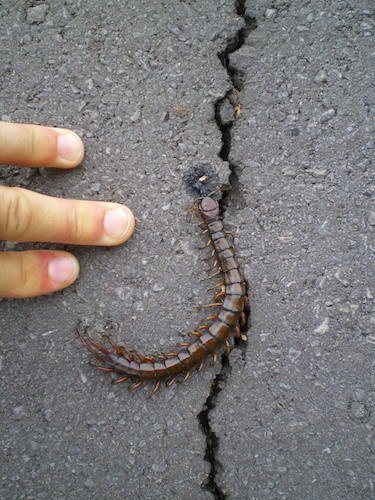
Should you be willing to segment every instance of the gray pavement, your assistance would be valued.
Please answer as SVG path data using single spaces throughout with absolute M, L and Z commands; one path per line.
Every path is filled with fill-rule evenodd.
M 2 168 L 1 182 L 64 197 L 120 201 L 128 204 L 136 213 L 138 230 L 127 244 L 117 249 L 71 248 L 80 260 L 82 271 L 78 283 L 52 296 L 23 301 L 1 300 L 1 499 L 126 498 L 296 498 L 374 498 L 374 327 L 371 318 L 371 230 L 375 217 L 371 203 L 371 160 L 373 137 L 371 130 L 371 37 L 373 30 L 370 1 L 331 1 L 255 0 L 234 6 L 233 0 L 190 2 L 131 2 L 67 1 L 26 2 L 6 0 L 0 3 L 0 119 L 42 123 L 73 128 L 84 138 L 87 154 L 81 167 L 73 172 L 64 172 Z M 235 241 L 249 284 L 251 319 L 248 347 L 236 346 L 227 360 L 192 376 L 188 382 L 160 390 L 154 398 L 147 400 L 148 388 L 129 393 L 125 385 L 111 385 L 110 378 L 88 366 L 89 356 L 77 338 L 76 329 L 80 321 L 97 331 L 111 331 L 133 347 L 148 352 L 169 351 L 186 336 L 203 317 L 196 306 L 207 301 L 206 284 L 198 281 L 209 269 L 197 247 L 203 242 L 194 220 L 185 213 L 192 201 L 181 179 L 186 169 L 201 162 L 214 164 L 223 184 L 230 178 L 234 187 L 225 200 L 225 222 L 235 233 Z M 219 102 L 234 85 L 240 85 L 241 117 L 230 126 L 218 128 L 214 114 Z M 217 56 L 229 50 L 229 73 Z M 222 102 L 222 119 L 230 120 L 227 103 Z M 28 247 L 4 242 L 4 249 Z M 258 26 L 247 34 L 244 17 L 251 27 Z M 199 423 L 207 418 L 204 432 Z

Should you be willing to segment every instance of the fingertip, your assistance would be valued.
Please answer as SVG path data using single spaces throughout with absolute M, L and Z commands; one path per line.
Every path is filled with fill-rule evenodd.
M 116 204 L 111 204 L 109 208 L 105 212 L 103 220 L 103 225 L 104 235 L 101 244 L 111 246 L 113 246 L 121 244 L 128 240 L 134 231 L 135 225 L 135 220 L 133 212 L 129 208 L 124 205 Z
M 74 282 L 77 278 L 79 273 L 79 264 L 77 259 L 72 255 L 67 253 L 63 254 L 56 255 L 50 258 L 47 266 L 47 271 L 48 277 L 53 287 L 53 290 L 64 288 L 68 286 Z
M 58 129 L 58 134 L 56 142 L 57 146 L 57 153 L 58 157 L 56 159 L 58 166 L 66 168 L 73 168 L 77 166 L 82 160 L 84 156 L 84 146 L 82 141 L 80 137 L 74 132 L 69 130 L 63 129 Z
M 21 252 L 4 252 L 0 253 L 0 297 L 15 298 L 29 298 L 48 294 L 64 288 L 70 285 L 77 279 L 79 271 L 79 265 L 77 259 L 68 252 L 51 250 L 30 250 Z
M 22 166 L 41 167 L 72 168 L 76 166 L 82 161 L 84 154 L 84 145 L 78 135 L 69 129 L 44 126 L 31 124 L 14 123 L 0 122 L 0 163 Z

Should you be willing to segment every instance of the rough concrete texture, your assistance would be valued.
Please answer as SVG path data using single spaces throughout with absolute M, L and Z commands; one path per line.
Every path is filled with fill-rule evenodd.
M 230 57 L 230 67 L 244 80 L 239 97 L 243 113 L 233 127 L 229 160 L 235 167 L 239 196 L 232 198 L 231 216 L 238 229 L 237 244 L 249 282 L 252 323 L 248 348 L 244 356 L 238 349 L 229 358 L 230 366 L 211 417 L 211 426 L 219 441 L 216 483 L 227 498 L 374 498 L 374 427 L 375 423 L 374 318 L 371 314 L 373 297 L 371 261 L 374 215 L 371 197 L 374 188 L 371 164 L 373 137 L 371 110 L 374 96 L 371 54 L 372 20 L 369 16 L 370 1 L 254 2 L 247 0 L 245 15 L 256 17 L 258 27 L 250 32 L 243 46 Z
M 117 249 L 71 248 L 80 260 L 82 271 L 77 284 L 53 296 L 23 301 L 1 300 L 1 411 L 2 427 L 1 498 L 369 498 L 373 496 L 374 365 L 370 310 L 373 292 L 370 288 L 370 227 L 375 221 L 370 205 L 370 156 L 372 144 L 370 129 L 370 1 L 249 1 L 236 7 L 248 22 L 255 16 L 258 25 L 239 50 L 229 55 L 229 73 L 240 88 L 237 98 L 243 112 L 231 129 L 219 130 L 215 120 L 215 104 L 234 86 L 216 53 L 237 48 L 244 41 L 236 34 L 245 26 L 232 0 L 189 2 L 131 2 L 67 1 L 26 2 L 6 0 L 0 3 L 1 120 L 45 123 L 75 129 L 84 139 L 87 152 L 82 167 L 72 172 L 2 168 L 1 182 L 59 196 L 126 202 L 137 214 L 138 230 L 127 244 Z M 226 154 L 231 163 L 233 189 L 226 199 L 226 221 L 236 233 L 235 240 L 250 286 L 252 320 L 248 350 L 234 349 L 215 383 L 220 364 L 147 398 L 148 388 L 129 394 L 125 385 L 111 386 L 109 377 L 88 366 L 88 355 L 75 334 L 79 320 L 97 331 L 112 331 L 131 346 L 147 352 L 170 351 L 201 319 L 195 305 L 207 301 L 206 284 L 198 281 L 208 270 L 197 247 L 202 241 L 195 223 L 184 211 L 192 203 L 181 178 L 188 167 L 201 162 L 214 163 L 224 184 L 227 180 Z M 208 447 L 197 418 L 210 394 L 209 431 Z M 28 247 L 5 242 L 4 249 Z M 231 110 L 223 103 L 227 121 Z
M 153 399 L 147 399 L 149 388 L 130 394 L 125 384 L 112 387 L 110 378 L 88 366 L 89 355 L 75 335 L 78 320 L 99 331 L 110 323 L 121 328 L 121 337 L 131 346 L 150 353 L 171 350 L 203 317 L 195 306 L 207 300 L 207 283 L 198 283 L 208 268 L 196 247 L 203 244 L 194 217 L 185 214 L 193 199 L 185 191 L 182 176 L 186 168 L 200 161 L 214 163 L 225 181 L 229 169 L 218 157 L 222 137 L 214 119 L 214 103 L 229 87 L 231 82 L 216 55 L 243 22 L 234 12 L 232 0 L 218 1 L 214 10 L 210 1 L 196 3 L 75 1 L 1 2 L 1 119 L 73 127 L 84 139 L 87 153 L 81 168 L 71 172 L 2 168 L 2 182 L 58 196 L 126 202 L 136 213 L 138 230 L 128 244 L 115 248 L 70 248 L 80 260 L 82 271 L 77 284 L 53 296 L 23 301 L 1 300 L 2 384 L 2 498 L 211 498 L 201 486 L 211 467 L 204 459 L 206 440 L 197 418 L 210 391 L 211 382 L 219 366 L 209 368 L 188 383 L 161 390 Z M 6 249 L 26 247 L 8 243 Z

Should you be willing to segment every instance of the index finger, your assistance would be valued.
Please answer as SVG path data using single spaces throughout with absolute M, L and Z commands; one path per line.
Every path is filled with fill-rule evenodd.
M 84 155 L 84 147 L 82 142 L 78 135 L 67 129 L 42 126 L 30 124 L 26 124 L 12 123 L 0 121 L 0 164 L 4 164 L 21 166 L 42 167 L 72 168 L 78 165 L 81 161 Z

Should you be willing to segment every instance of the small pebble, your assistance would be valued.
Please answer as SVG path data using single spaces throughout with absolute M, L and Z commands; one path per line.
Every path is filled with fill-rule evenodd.
M 68 449 L 68 454 L 71 455 L 77 455 L 81 454 L 81 449 L 77 446 L 70 446 Z
M 90 478 L 84 481 L 84 485 L 88 488 L 92 488 L 94 485 L 94 483 L 92 479 Z
M 325 318 L 323 322 L 314 330 L 314 333 L 323 334 L 327 333 L 329 330 L 329 318 Z
M 16 418 L 19 419 L 25 414 L 24 411 L 23 405 L 21 405 L 14 408 L 13 412 Z
M 321 70 L 315 75 L 314 79 L 315 83 L 325 83 L 328 81 L 328 77 L 326 72 L 324 71 L 326 70 Z
M 48 9 L 48 5 L 44 4 L 42 4 L 34 7 L 30 7 L 27 11 L 27 22 L 30 24 L 39 23 L 43 22 L 46 16 Z
M 370 212 L 369 219 L 369 223 L 372 227 L 373 226 L 375 225 L 375 212 L 371 211 L 373 212 Z
M 159 463 L 161 464 L 152 464 L 152 470 L 155 472 L 163 472 L 165 471 L 167 467 L 166 464 Z
M 368 412 L 366 408 L 362 403 L 358 402 L 355 401 L 350 403 L 348 411 L 349 415 L 350 416 L 352 420 L 356 420 L 363 421 L 368 417 Z
M 276 18 L 277 14 L 277 10 L 275 9 L 266 9 L 265 14 L 266 19 L 268 20 L 272 20 Z
M 336 116 L 336 110 L 332 108 L 331 108 L 321 115 L 320 119 L 320 123 L 322 124 L 326 123 Z
M 141 116 L 141 110 L 139 106 L 134 113 L 130 116 L 130 120 L 134 123 L 138 121 L 140 121 L 139 120 Z

